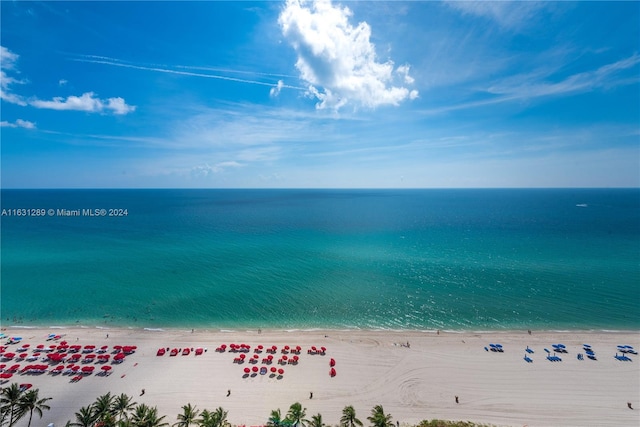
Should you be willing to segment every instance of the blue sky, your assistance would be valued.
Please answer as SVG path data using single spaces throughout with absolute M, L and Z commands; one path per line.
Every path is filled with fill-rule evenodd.
M 284 187 L 417 188 L 478 187 L 637 187 L 640 183 L 640 2 L 325 2 L 291 0 L 280 2 L 41 2 L 1 1 L 1 124 L 2 184 L 3 188 L 145 187 L 280 188 Z

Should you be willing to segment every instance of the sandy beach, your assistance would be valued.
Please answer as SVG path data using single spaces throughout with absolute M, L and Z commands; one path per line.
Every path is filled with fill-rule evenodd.
M 353 405 L 359 418 L 365 422 L 373 406 L 379 404 L 401 424 L 415 424 L 424 419 L 468 420 L 507 426 L 640 426 L 640 360 L 631 353 L 632 361 L 624 362 L 613 358 L 619 344 L 640 348 L 640 335 L 635 332 L 533 332 L 530 336 L 527 331 L 470 333 L 402 331 L 248 331 L 101 329 L 76 328 L 56 329 L 6 328 L 2 331 L 9 336 L 22 336 L 22 343 L 10 345 L 6 352 L 14 351 L 28 342 L 31 349 L 40 344 L 50 345 L 65 341 L 70 345 L 108 345 L 108 355 L 116 345 L 134 345 L 138 348 L 120 364 L 113 364 L 110 376 L 91 374 L 76 382 L 71 382 L 72 375 L 54 374 L 15 374 L 10 381 L 33 384 L 42 397 L 54 397 L 41 420 L 35 419 L 33 425 L 64 425 L 79 408 L 93 402 L 97 396 L 109 392 L 134 396 L 136 402 L 156 406 L 171 425 L 186 403 L 213 410 L 220 405 L 228 411 L 228 419 L 232 424 L 252 426 L 265 425 L 271 410 L 280 408 L 284 415 L 292 403 L 299 401 L 307 410 L 307 419 L 320 412 L 326 424 L 337 425 L 344 405 Z M 244 374 L 244 368 L 262 367 L 266 352 L 258 353 L 258 364 L 233 362 L 241 354 L 228 351 L 231 343 L 250 345 L 246 359 L 252 358 L 257 345 L 278 347 L 267 374 Z M 298 363 L 282 365 L 277 363 L 284 345 L 301 346 Z M 201 355 L 156 356 L 158 348 L 200 348 L 204 351 Z M 565 344 L 567 351 L 560 362 L 549 362 L 545 350 L 558 343 Z M 578 359 L 585 343 L 590 344 L 598 360 Z M 307 354 L 312 346 L 327 348 L 325 354 Z M 486 351 L 485 346 L 502 344 L 503 352 Z M 18 363 L 23 367 L 34 362 L 2 360 L 8 366 Z M 45 341 L 51 332 L 63 336 L 57 341 Z M 329 376 L 331 359 L 335 360 L 336 377 Z M 104 363 L 77 363 L 82 366 L 94 365 L 96 373 Z M 271 375 L 270 367 L 284 370 L 283 375 Z M 225 352 L 214 351 L 222 344 L 228 345 Z M 534 362 L 522 360 L 527 353 Z M 527 346 L 535 352 L 531 354 L 524 352 Z M 634 411 L 626 406 L 631 401 Z

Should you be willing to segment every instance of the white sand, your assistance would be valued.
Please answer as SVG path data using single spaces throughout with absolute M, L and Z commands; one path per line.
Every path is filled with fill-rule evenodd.
M 613 357 L 618 344 L 631 345 L 640 350 L 640 335 L 636 333 L 555 333 L 551 332 L 460 333 L 361 331 L 261 331 L 237 331 L 229 332 L 190 330 L 152 331 L 121 329 L 4 329 L 7 335 L 22 335 L 24 344 L 49 344 L 44 338 L 51 332 L 62 334 L 69 344 L 136 345 L 139 349 L 107 377 L 93 375 L 71 384 L 69 376 L 17 375 L 12 380 L 35 385 L 42 397 L 54 397 L 42 420 L 34 420 L 33 426 L 64 425 L 80 407 L 92 403 L 96 397 L 107 392 L 132 394 L 137 402 L 156 406 L 172 425 L 183 404 L 190 403 L 202 409 L 226 408 L 230 423 L 250 426 L 265 425 L 271 410 L 280 408 L 284 416 L 292 403 L 299 401 L 307 408 L 307 419 L 320 412 L 326 424 L 338 425 L 343 406 L 353 405 L 359 418 L 368 426 L 366 418 L 374 405 L 379 404 L 402 424 L 433 418 L 470 421 L 516 426 L 640 426 L 640 358 L 631 354 L 632 362 L 620 362 Z M 245 343 L 254 346 L 278 346 L 277 359 L 284 345 L 300 345 L 303 349 L 298 366 L 287 365 L 281 380 L 268 375 L 243 378 L 243 368 L 252 364 L 234 365 L 232 352 L 218 353 L 213 350 L 222 343 Z M 201 356 L 156 357 L 158 347 L 205 347 L 209 350 Z M 549 362 L 543 349 L 557 343 L 565 343 L 569 353 L 562 356 L 563 362 Z M 576 360 L 583 343 L 591 344 L 599 360 Z M 326 356 L 311 356 L 305 351 L 312 345 L 327 347 Z M 502 343 L 505 353 L 485 352 L 488 343 Z M 533 364 L 523 361 L 526 345 L 534 349 Z M 329 358 L 336 359 L 337 377 L 329 377 Z M 632 402 L 634 410 L 627 409 L 627 402 Z M 409 341 L 410 348 L 398 345 Z M 142 387 L 147 392 L 139 397 Z M 225 397 L 229 388 L 232 396 Z

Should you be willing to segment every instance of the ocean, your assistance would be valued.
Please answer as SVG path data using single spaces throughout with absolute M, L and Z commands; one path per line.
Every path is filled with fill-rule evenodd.
M 640 189 L 351 190 L 1 190 L 1 326 L 54 326 L 235 329 L 391 329 L 476 331 L 528 329 L 563 330 L 639 330 L 640 322 Z

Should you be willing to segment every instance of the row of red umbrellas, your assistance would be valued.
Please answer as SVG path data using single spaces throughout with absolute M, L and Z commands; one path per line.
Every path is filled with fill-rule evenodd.
M 248 367 L 244 368 L 244 373 L 247 374 L 252 373 L 250 372 L 256 373 L 263 369 L 266 371 L 267 367 L 258 368 L 257 366 L 252 367 L 254 368 L 250 368 Z M 270 370 L 271 373 L 278 373 L 279 375 L 283 375 L 285 370 L 281 368 L 279 369 L 275 367 L 271 367 Z

